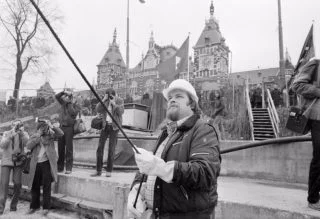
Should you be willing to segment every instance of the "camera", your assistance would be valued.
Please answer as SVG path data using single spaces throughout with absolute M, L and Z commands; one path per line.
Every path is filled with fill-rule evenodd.
M 38 124 L 37 129 L 41 128 L 42 130 L 42 135 L 49 135 L 51 133 L 50 128 L 48 124 L 49 121 L 44 119 L 39 119 L 37 116 L 36 121 Z
M 115 98 L 111 95 L 109 95 L 109 99 L 112 100 Z
M 17 132 L 20 131 L 23 126 L 24 126 L 22 122 L 20 121 L 18 122 L 14 125 L 14 129 L 16 133 Z

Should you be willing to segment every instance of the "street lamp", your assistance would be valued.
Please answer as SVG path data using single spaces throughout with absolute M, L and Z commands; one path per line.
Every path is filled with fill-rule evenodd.
M 126 73 L 129 74 L 129 0 L 127 0 L 127 31 L 126 48 Z M 125 83 L 125 99 L 126 97 L 126 88 L 127 84 L 126 86 L 127 81 L 126 76 L 124 77 Z M 145 0 L 139 0 L 140 3 L 145 3 Z

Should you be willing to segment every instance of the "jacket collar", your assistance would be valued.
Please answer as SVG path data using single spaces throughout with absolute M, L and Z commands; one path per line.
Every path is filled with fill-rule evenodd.
M 181 126 L 177 127 L 177 130 L 184 131 L 186 131 L 192 128 L 196 122 L 200 117 L 200 115 L 198 114 L 193 114 L 193 115 L 189 117 L 186 121 L 183 122 Z M 162 130 L 166 130 L 167 128 L 167 126 L 165 125 L 160 129 Z

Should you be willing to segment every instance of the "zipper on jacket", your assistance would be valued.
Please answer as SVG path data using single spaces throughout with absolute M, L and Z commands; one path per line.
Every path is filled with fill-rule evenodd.
M 189 199 L 187 192 L 183 186 L 181 185 L 180 184 L 180 189 L 182 192 L 184 196 L 188 201 Z
M 209 153 L 195 153 L 191 154 L 191 157 L 198 155 L 209 155 Z

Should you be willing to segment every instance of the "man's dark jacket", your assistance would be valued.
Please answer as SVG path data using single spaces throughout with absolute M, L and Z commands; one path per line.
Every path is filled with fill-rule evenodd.
M 111 113 L 113 117 L 121 128 L 122 124 L 122 116 L 124 112 L 124 103 L 123 99 L 119 97 L 115 97 L 115 104 L 113 105 L 111 105 L 111 109 L 112 109 L 110 113 Z M 105 109 L 100 102 L 96 105 L 96 112 L 102 114 L 103 122 L 103 128 L 105 128 L 106 124 L 106 117 L 109 116 L 106 111 Z M 112 124 L 113 130 L 117 130 L 119 129 L 113 120 Z M 104 102 L 105 106 L 108 106 L 108 101 L 106 101 Z
M 172 183 L 167 183 L 158 177 L 156 180 L 154 190 L 154 199 L 153 210 L 156 217 L 172 219 L 177 218 L 209 218 L 213 211 L 217 203 L 217 180 L 220 170 L 220 154 L 218 137 L 213 127 L 198 116 L 200 115 L 193 115 L 183 123 L 173 135 L 167 143 L 161 157 L 166 161 L 175 161 L 174 171 Z M 165 128 L 156 142 L 157 149 L 161 143 L 167 136 L 167 131 Z M 132 185 L 140 182 L 142 175 L 138 173 Z
M 61 125 L 62 126 L 73 127 L 75 123 L 76 118 L 79 112 L 80 112 L 80 108 L 76 103 L 66 102 L 62 99 L 62 97 L 64 94 L 63 90 L 62 92 L 59 93 L 55 95 L 56 98 L 59 103 L 60 103 L 61 107 L 59 115 L 59 121 Z

